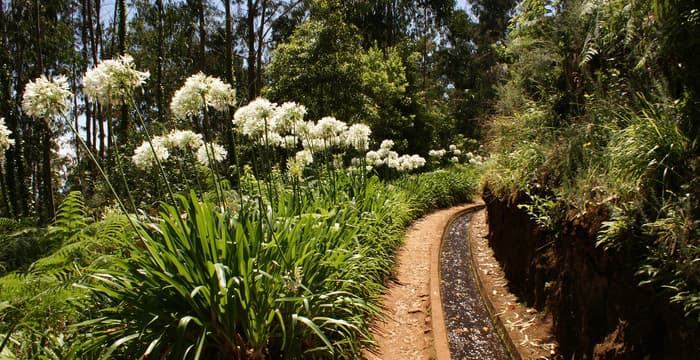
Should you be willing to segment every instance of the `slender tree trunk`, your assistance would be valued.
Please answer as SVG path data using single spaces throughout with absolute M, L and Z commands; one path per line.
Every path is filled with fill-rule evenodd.
M 119 15 L 118 44 L 118 53 L 121 55 L 125 54 L 127 49 L 126 39 L 127 31 L 127 17 L 126 0 L 119 0 Z M 119 126 L 116 133 L 117 137 L 117 141 L 126 141 L 129 129 L 128 114 L 128 106 L 125 104 L 121 106 L 120 115 Z M 114 129 L 110 127 L 109 131 L 113 131 Z M 119 156 L 119 154 L 115 154 L 115 156 Z
M 81 30 L 81 36 L 82 46 L 81 53 L 83 62 L 83 66 L 81 69 L 83 73 L 86 71 L 90 60 L 89 58 L 90 50 L 90 38 L 89 33 L 92 26 L 89 20 L 91 18 L 90 0 L 81 0 L 81 19 L 82 23 Z M 85 114 L 85 119 L 86 143 L 90 149 L 93 146 L 91 133 L 92 129 L 92 117 L 91 106 L 87 98 L 84 98 Z
M 127 29 L 126 27 L 127 19 L 127 15 L 126 0 L 119 0 L 118 4 L 119 8 L 119 15 L 118 46 L 118 54 L 124 54 L 126 50 L 126 33 Z
M 41 187 L 39 191 L 39 195 L 42 209 L 39 212 L 39 219 L 41 224 L 46 224 L 54 218 L 55 213 L 53 189 L 53 180 L 51 168 L 51 131 L 48 121 L 51 119 L 45 119 L 44 123 L 39 132 L 41 147 L 41 160 L 42 164 L 40 178 Z M 41 9 L 39 1 L 34 1 L 36 20 L 36 30 L 35 41 L 39 48 L 36 52 L 37 56 L 37 74 L 42 74 L 44 70 L 43 50 L 41 47 L 43 40 L 43 34 L 41 20 Z
M 100 148 L 99 152 L 101 161 L 102 160 L 103 162 L 105 158 L 105 147 L 106 149 L 105 142 L 106 135 L 105 130 L 105 123 L 103 119 L 102 118 L 102 107 L 99 105 L 97 105 L 97 114 L 100 114 L 99 117 L 97 124 L 99 129 L 99 140 Z
M 267 4 L 267 0 L 262 0 L 260 20 L 258 31 L 258 39 L 256 69 L 256 96 L 258 95 L 262 87 L 262 60 L 264 41 L 264 30 L 266 18 Z
M 157 57 L 158 55 L 156 73 L 156 92 L 158 112 L 158 120 L 161 124 L 165 122 L 165 116 L 166 107 L 164 98 L 163 83 L 163 68 L 164 52 L 163 41 L 158 41 L 157 44 Z M 157 14 L 157 31 L 160 39 L 165 39 L 164 26 L 164 9 L 163 0 L 156 0 Z
M 225 71 L 226 81 L 235 88 L 233 70 L 233 45 L 231 7 L 231 0 L 223 0 L 225 9 L 225 56 L 226 66 Z M 226 111 L 226 119 L 223 126 L 223 133 L 225 137 L 225 142 L 228 154 L 234 154 L 234 147 L 231 118 L 231 111 Z
M 247 34 L 248 57 L 247 61 L 248 71 L 247 70 L 248 77 L 247 81 L 248 85 L 248 101 L 252 101 L 257 96 L 256 81 L 256 62 L 255 39 L 255 33 L 254 24 L 256 16 L 258 1 L 248 0 L 247 3 L 248 7 L 247 26 Z
M 27 216 L 29 212 L 30 193 L 28 191 L 26 174 L 30 168 L 28 163 L 25 159 L 26 133 L 20 130 L 21 124 L 18 112 L 8 110 L 6 120 L 9 130 L 13 132 L 13 136 L 16 144 L 6 151 L 7 177 L 7 183 L 10 190 L 10 196 L 14 209 L 15 215 L 20 217 Z M 22 86 L 24 82 L 24 63 L 25 43 L 20 41 L 16 43 L 15 51 L 7 57 L 8 62 L 3 66 L 3 74 L 6 78 L 4 90 L 7 94 L 8 105 L 12 102 L 12 109 L 18 107 L 21 102 Z M 3 22 L 5 33 L 3 49 L 8 49 L 9 43 L 6 26 L 7 22 Z M 23 12 L 21 5 L 17 5 L 14 12 L 16 17 Z M 14 72 L 8 65 L 14 59 Z M 12 86 L 12 75 L 14 75 L 14 90 Z M 21 22 L 19 18 L 15 18 L 14 22 Z
M 53 181 L 51 161 L 51 131 L 48 122 L 45 122 L 43 129 L 42 152 L 42 173 L 43 195 L 43 206 L 45 207 L 45 211 L 46 218 L 42 219 L 41 223 L 46 224 L 54 219 L 55 215 L 55 209 L 53 189 Z
M 205 12 L 206 0 L 200 0 L 199 3 L 198 15 L 199 19 L 199 38 L 200 42 L 199 47 L 199 71 L 206 71 L 206 35 Z

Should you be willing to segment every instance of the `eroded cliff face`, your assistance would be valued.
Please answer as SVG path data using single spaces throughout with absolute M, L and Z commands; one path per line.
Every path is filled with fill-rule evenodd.
M 700 355 L 700 336 L 698 324 L 682 317 L 681 309 L 669 303 L 650 288 L 637 286 L 639 279 L 635 278 L 636 264 L 633 253 L 607 252 L 595 246 L 597 234 L 608 213 L 604 207 L 591 207 L 581 216 L 572 216 L 563 224 L 558 224 L 558 235 L 540 229 L 524 210 L 518 209 L 517 205 L 522 199 L 507 202 L 492 196 L 487 187 L 483 195 L 487 208 L 489 227 L 489 242 L 505 271 L 511 291 L 530 306 L 549 312 L 553 315 L 555 335 L 560 345 L 559 352 L 564 359 L 683 359 L 698 359 Z

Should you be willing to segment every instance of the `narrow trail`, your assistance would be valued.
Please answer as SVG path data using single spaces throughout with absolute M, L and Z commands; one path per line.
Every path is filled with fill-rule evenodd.
M 373 332 L 378 344 L 378 354 L 365 353 L 367 359 L 378 360 L 430 359 L 436 357 L 433 345 L 430 302 L 431 247 L 442 238 L 446 225 L 455 214 L 469 207 L 465 205 L 442 210 L 429 214 L 413 224 L 407 232 L 403 246 L 398 250 L 397 261 L 396 279 L 389 284 L 389 288 L 383 299 L 383 305 L 386 310 L 384 320 L 376 323 Z
M 499 327 L 508 333 L 511 340 L 509 346 L 512 355 L 526 359 L 550 359 L 555 357 L 557 345 L 551 334 L 551 317 L 546 314 L 539 314 L 521 304 L 515 296 L 508 291 L 504 273 L 495 259 L 486 239 L 488 230 L 485 211 L 481 210 L 465 216 L 455 216 L 464 210 L 479 207 L 484 203 L 479 202 L 437 211 L 417 220 L 407 231 L 404 242 L 397 252 L 396 278 L 388 284 L 388 292 L 382 297 L 383 315 L 373 325 L 373 334 L 377 342 L 376 353 L 364 352 L 364 357 L 370 360 L 402 360 L 482 358 L 498 359 L 510 357 L 501 351 L 491 352 L 487 348 L 500 342 L 495 336 L 496 327 L 489 319 L 476 320 L 472 315 L 476 312 L 460 308 L 466 304 L 469 309 L 485 305 L 479 300 L 477 287 L 481 286 L 482 294 L 487 294 L 490 311 L 498 319 Z M 459 268 L 478 276 L 479 280 L 472 278 L 471 282 L 454 270 Z M 473 258 L 475 270 L 457 262 Z M 465 239 L 459 244 L 451 241 L 458 238 Z M 470 292 L 474 295 L 469 300 L 466 295 Z M 467 232 L 472 244 L 467 243 Z M 443 288 L 446 284 L 455 289 Z M 463 247 L 471 247 L 472 253 Z M 459 286 L 471 289 L 467 291 Z

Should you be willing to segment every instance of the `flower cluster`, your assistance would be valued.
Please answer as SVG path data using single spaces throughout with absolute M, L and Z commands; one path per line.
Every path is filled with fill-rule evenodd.
M 12 132 L 6 127 L 4 122 L 4 118 L 0 118 L 0 164 L 4 158 L 4 153 L 10 146 L 14 145 L 14 140 L 9 137 Z
M 438 160 L 443 158 L 445 156 L 446 152 L 446 150 L 444 149 L 441 149 L 437 150 L 430 150 L 429 152 L 429 156 Z
M 67 79 L 63 76 L 59 76 L 49 80 L 46 76 L 42 76 L 26 84 L 23 96 L 22 104 L 22 108 L 27 115 L 47 119 L 57 115 L 65 113 L 69 109 L 71 93 L 69 90 Z
M 472 152 L 468 152 L 466 155 L 468 163 L 474 165 L 482 165 L 486 159 L 480 155 L 474 155 Z
M 256 139 L 261 139 L 264 141 L 265 135 L 271 134 L 276 126 L 274 120 L 282 116 L 275 113 L 278 109 L 278 105 L 262 98 L 258 98 L 244 106 L 239 108 L 234 114 L 233 123 L 241 134 Z
M 125 104 L 136 88 L 141 86 L 151 75 L 147 72 L 136 71 L 133 59 L 130 55 L 123 55 L 116 59 L 104 60 L 94 68 L 89 70 L 85 73 L 83 81 L 84 91 L 87 96 L 105 104 L 118 105 Z
M 170 154 L 167 147 L 165 145 L 166 142 L 160 137 L 156 137 L 151 141 L 152 149 L 148 142 L 144 142 L 134 150 L 134 155 L 132 156 L 132 160 L 136 166 L 142 170 L 146 170 L 152 168 L 156 163 L 156 157 L 161 162 L 169 158 Z
M 288 159 L 287 164 L 287 168 L 290 175 L 298 179 L 302 179 L 304 168 L 309 165 L 313 163 L 313 154 L 308 150 L 302 150 L 297 152 L 294 158 Z
M 201 147 L 203 143 L 203 136 L 190 130 L 178 130 L 173 130 L 165 137 L 163 142 L 166 147 L 171 148 L 176 148 L 182 150 L 186 150 L 195 149 Z
M 204 75 L 200 72 L 189 77 L 181 88 L 177 90 L 172 99 L 170 106 L 174 116 L 179 119 L 186 119 L 190 117 L 199 115 L 205 107 L 211 107 L 218 111 L 221 111 L 235 104 L 235 91 L 230 85 L 225 83 L 218 78 Z
M 448 148 L 449 151 L 444 149 L 434 150 L 429 150 L 429 156 L 439 162 L 449 153 L 453 154 L 449 159 L 450 162 L 455 163 L 459 163 L 460 160 L 459 157 L 462 153 L 460 149 L 458 149 L 456 145 L 450 144 Z
M 154 152 L 159 161 L 166 161 L 171 155 L 171 153 L 179 150 L 184 153 L 194 153 L 198 162 L 206 167 L 211 165 L 209 159 L 219 162 L 223 161 L 227 155 L 227 151 L 220 145 L 213 143 L 209 143 L 205 145 L 202 135 L 189 130 L 173 130 L 169 134 L 161 136 L 157 136 L 152 139 L 153 151 L 146 141 L 134 150 L 134 154 L 131 159 L 137 167 L 143 170 L 151 169 L 155 164 Z
M 199 163 L 204 166 L 211 166 L 210 159 L 216 162 L 220 162 L 224 160 L 227 155 L 227 151 L 221 145 L 214 143 L 209 143 L 207 144 L 202 144 L 197 151 L 196 158 Z
M 418 155 L 400 155 L 396 152 L 391 150 L 395 143 L 391 140 L 383 140 L 378 151 L 370 151 L 366 153 L 366 162 L 373 167 L 378 167 L 385 165 L 389 168 L 394 169 L 400 172 L 405 172 L 414 170 L 423 167 L 426 162 L 424 158 Z
M 363 124 L 353 124 L 348 128 L 347 133 L 345 139 L 347 146 L 351 147 L 359 151 L 364 151 L 368 150 L 369 146 L 369 142 L 371 133 L 371 129 L 367 125 Z
M 349 125 L 333 117 L 325 117 L 315 122 L 303 120 L 307 108 L 293 102 L 288 102 L 278 105 L 262 98 L 258 98 L 247 105 L 238 109 L 234 115 L 233 122 L 238 132 L 250 138 L 255 139 L 262 145 L 277 146 L 288 149 L 296 149 L 300 143 L 303 148 L 311 153 L 315 153 L 341 147 L 353 148 L 359 151 L 366 151 L 369 146 L 371 130 L 367 125 L 361 124 Z

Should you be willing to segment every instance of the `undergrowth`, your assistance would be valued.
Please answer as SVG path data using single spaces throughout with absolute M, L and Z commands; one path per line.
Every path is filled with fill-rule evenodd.
M 139 218 L 137 235 L 123 216 L 109 214 L 98 222 L 88 218 L 78 192 L 68 197 L 47 235 L 61 239 L 61 247 L 26 268 L 0 278 L 0 303 L 9 306 L 1 317 L 0 338 L 11 331 L 6 350 L 20 358 L 135 358 L 146 354 L 150 357 L 233 358 L 356 358 L 364 348 L 373 347 L 369 322 L 378 315 L 380 295 L 385 289 L 383 283 L 393 270 L 395 252 L 409 223 L 427 211 L 468 201 L 477 193 L 478 171 L 467 166 L 404 177 L 388 184 L 373 177 L 362 183 L 339 173 L 333 195 L 312 182 L 299 188 L 278 187 L 275 206 L 268 206 L 271 200 L 260 195 L 232 201 L 223 209 L 194 195 L 179 196 L 178 208 L 163 204 L 159 216 Z

